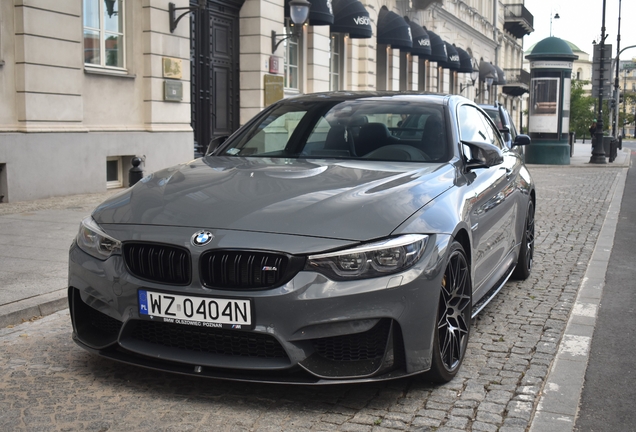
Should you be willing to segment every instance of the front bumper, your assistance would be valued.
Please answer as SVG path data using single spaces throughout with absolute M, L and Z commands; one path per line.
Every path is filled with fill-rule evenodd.
M 99 261 L 86 254 L 75 245 L 71 246 L 69 264 L 69 302 L 74 333 L 73 338 L 80 346 L 96 354 L 119 361 L 164 371 L 233 380 L 286 383 L 316 384 L 354 382 L 391 379 L 423 372 L 429 369 L 444 259 L 449 236 L 432 236 L 422 259 L 415 266 L 400 274 L 358 281 L 334 282 L 317 273 L 302 271 L 282 286 L 266 290 L 244 291 L 215 290 L 203 287 L 195 278 L 186 286 L 171 286 L 140 280 L 129 273 L 121 256 L 114 256 L 105 261 Z M 190 326 L 144 319 L 138 312 L 137 292 L 139 288 L 186 294 L 252 299 L 254 324 L 250 331 Z

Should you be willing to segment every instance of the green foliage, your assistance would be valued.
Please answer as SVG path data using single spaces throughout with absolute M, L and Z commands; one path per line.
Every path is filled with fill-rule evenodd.
M 585 95 L 583 87 L 590 82 L 581 80 L 572 80 L 570 100 L 570 131 L 575 131 L 577 138 L 581 138 L 585 136 L 589 137 L 589 128 L 594 118 L 596 118 L 596 113 L 594 113 L 595 99 L 590 96 Z M 607 110 L 604 110 L 604 117 L 607 116 Z M 603 125 L 607 128 L 607 122 Z
M 632 125 L 636 121 L 636 117 L 634 114 L 633 108 L 636 103 L 636 92 L 626 92 L 623 96 L 625 100 L 625 113 L 623 113 L 623 104 L 619 108 L 619 121 L 618 125 L 619 133 L 622 133 L 622 129 L 623 127 L 627 128 L 627 125 Z

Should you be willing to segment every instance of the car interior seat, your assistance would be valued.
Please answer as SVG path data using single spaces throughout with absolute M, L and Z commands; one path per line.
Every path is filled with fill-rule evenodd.
M 360 127 L 358 138 L 354 141 L 356 156 L 363 156 L 381 147 L 399 142 L 399 138 L 393 136 L 386 125 L 382 123 L 368 123 Z
M 418 148 L 428 155 L 431 160 L 437 160 L 441 159 L 446 155 L 447 149 L 446 137 L 444 125 L 442 118 L 437 115 L 430 115 L 427 119 L 424 128 L 421 142 Z

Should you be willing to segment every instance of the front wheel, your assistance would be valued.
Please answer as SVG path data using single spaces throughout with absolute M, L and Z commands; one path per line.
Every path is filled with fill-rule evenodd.
M 460 367 L 466 352 L 469 337 L 472 309 L 472 286 L 470 272 L 465 252 L 460 243 L 453 241 L 451 248 L 444 275 L 442 279 L 437 315 L 431 369 L 427 372 L 426 377 L 430 381 L 442 383 L 452 380 L 457 373 Z
M 534 249 L 535 225 L 535 214 L 533 200 L 529 200 L 522 243 L 517 264 L 511 276 L 514 280 L 524 280 L 528 278 L 532 269 Z

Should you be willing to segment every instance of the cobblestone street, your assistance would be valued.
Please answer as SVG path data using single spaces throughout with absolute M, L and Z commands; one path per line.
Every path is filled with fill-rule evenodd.
M 39 320 L 0 330 L 0 430 L 56 431 L 65 430 L 121 431 L 125 430 L 268 431 L 334 430 L 345 431 L 479 431 L 522 432 L 527 429 L 598 237 L 620 170 L 607 167 L 530 166 L 537 187 L 536 246 L 534 267 L 530 278 L 523 282 L 510 282 L 473 322 L 468 352 L 459 375 L 447 385 L 435 386 L 416 378 L 377 384 L 314 387 L 246 384 L 194 378 L 155 372 L 109 361 L 90 355 L 72 342 L 68 309 Z

